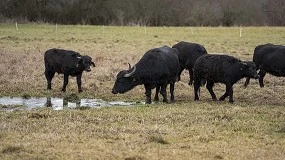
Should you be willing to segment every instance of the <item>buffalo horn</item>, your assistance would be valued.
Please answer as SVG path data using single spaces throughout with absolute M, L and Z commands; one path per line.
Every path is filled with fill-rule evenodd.
M 134 66 L 132 71 L 131 72 L 124 75 L 124 77 L 130 77 L 134 74 L 136 70 L 136 66 Z

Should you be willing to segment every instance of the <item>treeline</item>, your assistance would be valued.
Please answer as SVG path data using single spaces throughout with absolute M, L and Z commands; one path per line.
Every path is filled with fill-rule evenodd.
M 32 22 L 47 23 L 70 24 L 110 25 L 136 25 L 159 26 L 227 26 L 240 25 L 247 26 L 251 25 L 255 26 L 262 25 L 284 26 L 285 8 L 285 0 L 0 0 L 0 22 Z

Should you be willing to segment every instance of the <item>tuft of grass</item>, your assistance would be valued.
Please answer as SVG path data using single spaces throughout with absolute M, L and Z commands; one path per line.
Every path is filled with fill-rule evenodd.
M 148 138 L 149 142 L 153 142 L 161 144 L 170 144 L 165 140 L 164 140 L 162 136 L 151 136 L 149 137 Z
M 144 160 L 145 158 L 139 156 L 135 156 L 133 157 L 128 157 L 124 159 L 126 160 Z
M 275 131 L 278 133 L 285 134 L 285 126 L 282 127 L 277 129 L 279 130 Z
M 9 146 L 4 149 L 2 151 L 3 154 L 7 154 L 18 153 L 22 151 L 24 149 L 21 147 L 13 146 Z
M 215 158 L 213 159 L 223 159 L 223 157 L 219 155 L 217 155 L 213 157 Z
M 35 113 L 30 113 L 32 114 L 28 115 L 28 118 L 33 118 L 37 119 L 46 118 L 49 116 L 45 114 Z
M 31 96 L 29 94 L 25 93 L 22 95 L 22 98 L 27 99 L 31 98 Z
M 91 108 L 92 107 L 84 106 L 78 106 L 80 107 L 76 107 L 75 109 L 82 110 L 87 110 Z

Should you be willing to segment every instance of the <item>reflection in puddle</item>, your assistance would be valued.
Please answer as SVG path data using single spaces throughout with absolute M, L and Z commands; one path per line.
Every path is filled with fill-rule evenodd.
M 128 106 L 136 104 L 137 103 L 132 102 L 114 101 L 110 102 L 104 101 L 101 99 L 80 99 L 78 98 L 71 101 L 70 101 L 66 98 L 54 98 L 50 97 L 38 98 L 32 98 L 26 99 L 18 97 L 1 97 L 0 100 L 0 105 L 2 105 L 2 107 L 0 107 L 0 110 L 5 110 L 10 111 L 22 109 L 31 109 L 48 107 L 52 107 L 52 109 L 57 110 L 61 110 L 65 108 L 70 108 L 85 107 L 96 108 L 110 106 L 119 106 L 117 105 L 124 106 Z

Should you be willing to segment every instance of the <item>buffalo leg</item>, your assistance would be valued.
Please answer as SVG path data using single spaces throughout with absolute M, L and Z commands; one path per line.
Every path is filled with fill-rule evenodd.
M 174 102 L 174 87 L 175 83 L 170 83 L 170 95 L 171 93 L 170 97 L 170 101 L 173 102 Z
M 192 85 L 193 83 L 193 71 L 190 67 L 189 72 L 189 83 L 187 84 Z
M 177 81 L 180 81 L 181 79 L 181 74 L 184 69 L 180 69 L 180 71 L 178 73 L 179 76 L 177 77 Z
M 55 72 L 47 71 L 46 69 L 45 74 L 47 81 L 47 89 L 51 90 L 51 83 L 52 79 L 54 76 Z
M 47 97 L 47 100 L 45 104 L 46 107 L 52 107 L 51 97 Z
M 199 96 L 198 93 L 200 86 L 200 81 L 195 81 L 194 79 L 194 92 L 195 96 L 194 100 L 197 101 L 199 100 Z
M 222 101 L 224 101 L 226 97 L 230 96 L 229 95 L 227 91 L 227 89 L 223 96 L 221 96 L 219 100 Z
M 224 101 L 227 96 L 229 96 L 229 102 L 232 103 L 234 102 L 233 97 L 233 92 L 232 85 L 226 85 L 226 91 L 225 93 L 222 97 L 221 96 L 219 100 L 222 101 Z
M 161 87 L 160 93 L 163 97 L 163 102 L 167 102 L 166 103 L 168 102 L 167 98 L 167 94 L 166 90 L 167 84 L 162 84 Z
M 264 87 L 264 80 L 263 82 L 264 78 L 265 74 L 266 76 L 266 72 L 262 70 L 260 70 L 258 74 L 259 74 L 259 83 L 261 88 Z
M 145 103 L 147 104 L 151 104 L 151 86 L 149 85 L 144 84 L 146 85 L 144 85 L 145 89 L 146 101 Z
M 215 102 L 217 99 L 215 93 L 213 91 L 214 82 L 212 81 L 207 81 L 207 83 L 206 87 L 211 95 L 212 98 Z
M 159 100 L 159 99 L 158 95 L 160 90 L 160 86 L 158 86 L 160 85 L 156 86 L 156 91 L 154 99 L 154 101 L 158 102 Z
M 246 78 L 246 80 L 244 84 L 245 89 L 248 85 L 250 81 L 250 78 Z
M 66 87 L 68 83 L 68 79 L 69 75 L 68 74 L 64 74 L 64 81 L 62 89 L 62 92 L 65 92 L 66 91 Z
M 78 74 L 80 75 L 77 75 L 77 82 L 78 88 L 78 92 L 82 92 L 81 84 L 82 84 L 81 80 L 82 74 Z
M 229 88 L 227 89 L 229 96 L 229 102 L 232 103 L 234 102 L 233 97 L 233 90 L 232 85 L 227 87 Z

